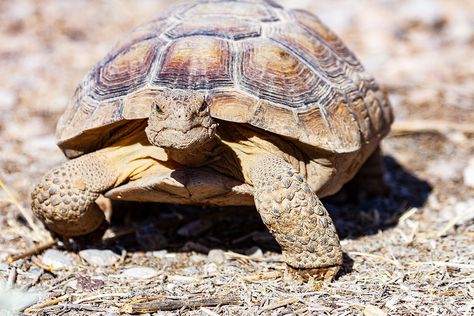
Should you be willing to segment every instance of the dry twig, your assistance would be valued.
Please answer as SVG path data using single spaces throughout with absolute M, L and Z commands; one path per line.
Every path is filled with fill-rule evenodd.
M 65 301 L 70 297 L 69 294 L 67 294 L 57 298 L 41 303 L 31 307 L 26 310 L 25 311 L 26 314 L 29 314 L 37 312 L 44 308 L 49 306 L 56 305 L 61 302 Z
M 229 305 L 240 304 L 240 299 L 237 295 L 233 294 L 228 295 L 219 297 L 202 298 L 180 299 L 172 299 L 168 298 L 156 299 L 146 302 L 130 303 L 123 306 L 122 312 L 129 313 L 149 313 L 159 311 L 168 311 L 175 310 L 183 308 L 194 308 L 208 306 Z
M 278 308 L 281 307 L 298 302 L 301 299 L 299 298 L 295 296 L 296 297 L 291 297 L 286 299 L 278 300 L 275 301 L 268 305 L 263 307 L 262 310 L 265 311 L 273 310 Z
M 52 247 L 57 244 L 57 240 L 51 240 L 47 242 L 46 242 L 26 251 L 22 253 L 8 257 L 7 261 L 9 265 L 10 264 L 17 260 L 32 256 Z

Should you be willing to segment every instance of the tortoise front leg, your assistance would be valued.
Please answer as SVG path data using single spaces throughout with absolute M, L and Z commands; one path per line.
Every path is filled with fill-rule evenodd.
M 335 227 L 327 211 L 305 180 L 291 165 L 282 159 L 271 155 L 260 157 L 251 168 L 251 174 L 255 190 L 254 195 L 256 206 L 265 224 L 280 245 L 286 262 L 292 271 L 296 272 L 305 278 L 312 277 L 319 280 L 332 280 L 342 264 L 342 253 Z
M 95 152 L 69 161 L 53 169 L 43 177 L 39 184 L 35 187 L 32 193 L 32 209 L 35 215 L 42 220 L 48 229 L 61 236 L 68 237 L 75 237 L 89 234 L 100 229 L 106 224 L 104 214 L 95 202 L 99 195 L 113 187 L 117 179 L 117 174 L 102 154 Z

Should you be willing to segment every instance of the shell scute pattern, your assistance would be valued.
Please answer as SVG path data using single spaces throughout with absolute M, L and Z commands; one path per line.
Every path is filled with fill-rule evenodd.
M 277 21 L 280 20 L 270 7 L 259 3 L 254 3 L 226 1 L 218 4 L 211 2 L 206 2 L 198 3 L 191 7 L 181 11 L 177 16 L 182 19 L 191 19 L 213 16 L 223 17 L 224 16 L 229 16 L 244 19 L 265 22 Z
M 240 83 L 245 90 L 262 98 L 277 103 L 282 103 L 293 108 L 302 108 L 308 103 L 320 98 L 320 94 L 325 92 L 329 87 L 319 76 L 315 76 L 313 71 L 278 44 L 267 39 L 257 39 L 259 40 L 246 41 L 242 43 L 240 63 L 242 77 Z
M 335 51 L 338 56 L 342 56 L 346 62 L 355 67 L 360 71 L 364 71 L 364 69 L 358 60 L 355 56 L 344 44 L 337 35 L 336 35 L 323 24 L 320 19 L 306 11 L 302 10 L 293 10 L 292 12 L 296 22 L 311 34 L 322 41 L 320 42 L 327 44 L 329 48 Z
M 160 67 L 153 82 L 158 85 L 162 85 L 173 88 L 206 89 L 210 89 L 218 85 L 232 85 L 232 70 L 231 72 L 232 54 L 230 44 L 223 40 L 217 38 L 197 36 L 180 38 L 172 42 L 164 53 Z
M 235 40 L 237 40 L 249 37 L 257 37 L 261 35 L 261 26 L 256 22 L 248 20 L 243 20 L 232 17 L 221 17 L 212 16 L 208 17 L 197 18 L 183 22 L 181 22 L 175 27 L 168 31 L 167 31 L 166 35 L 174 39 L 187 36 L 200 35 L 220 37 Z
M 144 85 L 146 81 L 148 74 L 155 59 L 157 48 L 160 44 L 159 40 L 153 39 L 141 41 L 125 48 L 105 64 L 99 67 L 95 73 L 92 92 L 95 98 L 101 100 L 124 95 Z
M 86 152 L 101 145 L 88 144 L 91 138 L 84 134 L 96 135 L 98 144 L 105 144 L 113 126 L 128 124 L 125 120 L 146 119 L 154 99 L 166 88 L 200 90 L 206 93 L 212 117 L 235 122 L 248 123 L 262 129 L 330 150 L 345 152 L 360 149 L 363 143 L 386 134 L 393 117 L 389 103 L 373 79 L 339 38 L 322 24 L 318 18 L 304 11 L 286 11 L 272 1 L 208 1 L 202 0 L 174 8 L 162 17 L 137 28 L 120 41 L 106 58 L 88 74 L 58 124 L 57 133 L 61 148 L 66 149 L 71 145 Z

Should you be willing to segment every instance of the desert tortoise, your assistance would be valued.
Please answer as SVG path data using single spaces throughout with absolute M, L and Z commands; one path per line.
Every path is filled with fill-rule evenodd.
M 335 193 L 352 178 L 370 156 L 377 156 L 379 142 L 388 132 L 393 119 L 390 105 L 384 94 L 348 48 L 314 15 L 302 10 L 286 10 L 272 1 L 207 1 L 201 0 L 179 5 L 157 19 L 138 28 L 129 34 L 85 76 L 57 126 L 58 145 L 71 160 L 50 171 L 32 192 L 32 209 L 50 230 L 62 236 L 71 237 L 91 234 L 105 222 L 104 215 L 95 202 L 100 194 L 115 199 L 209 205 L 255 205 L 268 228 L 281 246 L 287 264 L 296 271 L 320 279 L 332 278 L 342 263 L 341 247 L 332 220 L 318 198 Z

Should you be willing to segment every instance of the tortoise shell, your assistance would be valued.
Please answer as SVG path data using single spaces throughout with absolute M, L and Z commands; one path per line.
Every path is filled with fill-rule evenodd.
M 271 1 L 212 1 L 200 0 L 177 6 L 161 17 L 136 29 L 118 43 L 112 51 L 88 73 L 80 85 L 57 126 L 58 144 L 70 158 L 107 146 L 116 138 L 123 137 L 127 129 L 136 128 L 148 117 L 155 98 L 165 89 L 199 90 L 206 95 L 212 117 L 232 122 L 243 123 L 333 152 L 354 152 L 370 142 L 377 141 L 386 134 L 393 119 L 391 108 L 385 96 L 351 51 L 315 16 L 303 10 L 286 10 Z

